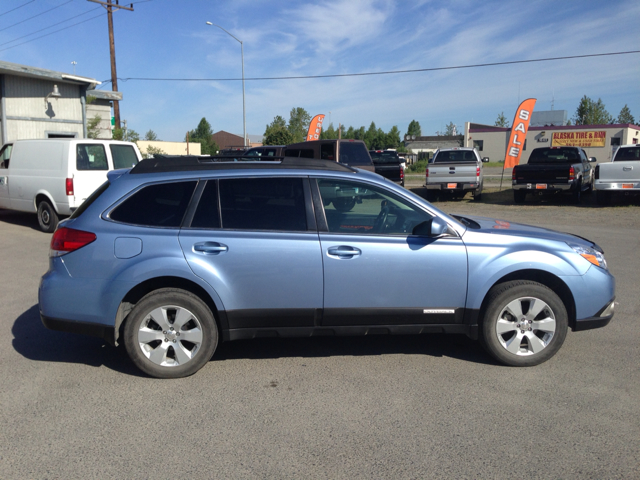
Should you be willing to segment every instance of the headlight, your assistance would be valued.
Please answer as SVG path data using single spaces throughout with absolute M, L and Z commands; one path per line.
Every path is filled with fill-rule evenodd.
M 608 271 L 608 267 L 605 259 L 603 253 L 593 248 L 583 245 L 571 243 L 566 243 L 577 253 L 594 265 L 595 265 Z

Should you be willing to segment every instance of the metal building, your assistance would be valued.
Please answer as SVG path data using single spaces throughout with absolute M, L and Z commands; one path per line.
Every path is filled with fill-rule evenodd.
M 19 139 L 35 139 L 68 137 L 87 138 L 87 122 L 98 114 L 102 119 L 97 128 L 101 138 L 110 138 L 111 100 L 122 100 L 122 94 L 118 92 L 93 90 L 101 83 L 95 79 L 49 70 L 0 61 L 0 137 L 3 143 Z M 91 104 L 87 115 L 87 98 Z

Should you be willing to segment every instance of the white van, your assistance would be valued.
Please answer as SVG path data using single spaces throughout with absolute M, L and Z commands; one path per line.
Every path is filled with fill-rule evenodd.
M 0 208 L 37 213 L 40 228 L 46 232 L 53 232 L 57 225 L 59 216 L 70 215 L 94 191 L 105 181 L 107 171 L 122 168 L 130 168 L 138 163 L 142 157 L 135 143 L 107 140 L 75 139 L 43 139 L 41 140 L 18 140 L 5 144 L 0 151 Z

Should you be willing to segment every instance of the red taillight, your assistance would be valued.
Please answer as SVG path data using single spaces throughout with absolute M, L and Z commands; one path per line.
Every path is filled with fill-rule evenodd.
M 50 244 L 50 256 L 60 256 L 79 249 L 95 241 L 97 237 L 94 233 L 62 227 L 55 231 Z
M 400 168 L 400 179 L 403 180 L 404 178 L 404 170 L 401 166 Z
M 426 174 L 425 172 L 426 177 L 429 177 L 429 168 L 427 166 L 426 170 Z
M 515 167 L 512 172 L 512 180 L 514 181 L 516 180 L 516 176 Z
M 479 177 L 480 177 L 480 167 L 477 167 L 476 176 Z
M 569 172 L 569 180 L 575 180 L 575 170 L 573 166 L 571 166 Z
M 70 196 L 74 195 L 74 189 L 73 178 L 66 178 L 66 186 L 65 184 L 66 190 L 66 195 Z

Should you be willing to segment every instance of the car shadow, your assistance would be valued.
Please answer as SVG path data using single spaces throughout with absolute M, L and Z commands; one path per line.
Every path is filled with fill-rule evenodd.
M 463 335 L 429 334 L 425 335 L 379 335 L 358 337 L 261 338 L 220 343 L 211 361 L 250 359 L 255 360 L 295 357 L 310 358 L 341 356 L 418 355 L 437 357 L 447 357 L 480 364 L 498 365 L 482 348 L 480 344 Z M 17 318 L 12 329 L 14 350 L 26 358 L 34 361 L 84 364 L 93 367 L 105 367 L 128 375 L 145 377 L 128 358 L 124 348 L 115 348 L 99 338 L 45 329 L 40 319 L 38 306 L 34 305 Z
M 17 318 L 12 328 L 13 340 L 12 344 L 16 352 L 29 360 L 45 362 L 57 362 L 82 364 L 94 367 L 104 366 L 113 370 L 133 376 L 145 376 L 130 362 L 123 348 L 115 348 L 108 344 L 103 339 L 77 334 L 48 330 L 41 322 L 38 305 L 34 305 Z
M 353 337 L 333 337 L 327 336 L 296 338 L 266 338 L 228 342 L 220 344 L 212 360 L 257 359 L 269 359 L 293 357 L 312 358 L 340 356 L 417 355 L 437 357 L 447 357 L 475 363 L 494 365 L 498 364 L 483 349 L 480 344 L 463 335 L 443 334 L 426 334 L 424 335 L 380 335 Z
M 22 212 L 0 209 L 0 222 L 21 226 L 27 227 L 37 231 L 41 231 L 38 224 L 37 215 L 33 213 Z

